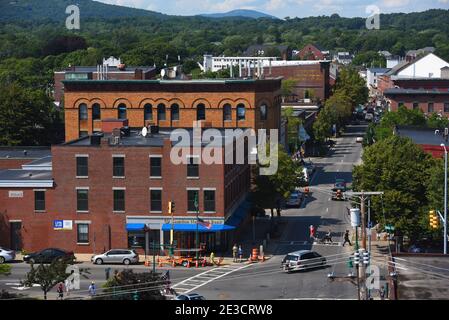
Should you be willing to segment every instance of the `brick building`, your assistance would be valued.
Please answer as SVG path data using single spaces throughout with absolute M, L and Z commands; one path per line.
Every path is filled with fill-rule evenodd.
M 0 146 L 0 170 L 7 169 L 21 169 L 23 165 L 29 163 L 34 160 L 37 160 L 50 155 L 51 154 L 50 147 L 42 147 L 30 146 L 20 147 Z
M 120 64 L 116 66 L 79 66 L 71 66 L 64 70 L 54 72 L 54 92 L 53 94 L 55 103 L 59 105 L 63 99 L 64 93 L 64 88 L 63 81 L 72 79 L 85 80 L 101 79 L 110 80 L 144 80 L 153 79 L 156 75 L 156 68 L 148 66 L 127 66 L 123 64 Z
M 394 130 L 394 134 L 403 137 L 409 138 L 425 152 L 431 154 L 435 158 L 444 158 L 444 149 L 441 144 L 445 145 L 446 149 L 449 148 L 449 136 L 444 136 L 444 128 L 440 129 L 435 129 L 422 127 L 406 126 L 397 126 Z
M 323 101 L 330 97 L 330 61 L 315 61 L 273 61 L 270 66 L 264 66 L 263 73 L 275 77 L 283 77 L 284 80 L 292 80 L 296 83 L 293 88 L 293 94 L 297 96 L 298 99 L 307 99 L 309 98 L 316 99 Z
M 299 59 L 304 60 L 325 60 L 327 57 L 318 47 L 312 44 L 308 44 L 297 53 L 296 55 Z
M 49 166 L 43 163 L 32 169 L 8 170 L 0 171 L 0 244 L 15 249 L 37 250 L 47 247 L 59 247 L 79 253 L 101 252 L 111 248 L 135 248 L 141 251 L 152 243 L 169 244 L 169 231 L 173 225 L 177 248 L 194 248 L 196 220 L 194 200 L 197 193 L 199 208 L 199 217 L 212 224 L 210 229 L 200 226 L 200 240 L 210 250 L 227 250 L 233 235 L 228 232 L 236 228 L 244 217 L 238 216 L 250 187 L 250 167 L 248 163 L 235 165 L 223 163 L 209 164 L 193 161 L 197 154 L 184 142 L 170 138 L 171 130 L 162 131 L 144 136 L 133 130 L 115 140 L 112 133 L 104 133 L 79 139 L 52 147 L 52 158 Z M 170 156 L 173 147 L 188 147 L 182 159 L 186 159 L 186 164 L 172 163 Z M 175 212 L 172 217 L 168 212 L 168 201 L 175 201 Z M 224 141 L 227 133 L 222 129 L 217 141 Z M 212 144 L 222 150 L 221 159 L 225 158 L 226 147 Z M 188 129 L 189 141 L 193 134 L 193 129 Z M 65 228 L 57 227 L 59 221 Z
M 101 120 L 111 118 L 128 119 L 130 128 L 140 128 L 144 126 L 153 125 L 163 128 L 173 128 L 192 127 L 194 121 L 201 120 L 204 126 L 218 128 L 231 128 L 276 129 L 280 128 L 281 78 L 259 80 L 253 79 L 209 80 L 196 80 L 192 81 L 176 80 L 143 80 L 139 81 L 125 80 L 93 80 L 89 81 L 67 80 L 63 82 L 65 87 L 65 124 L 66 142 L 101 130 Z

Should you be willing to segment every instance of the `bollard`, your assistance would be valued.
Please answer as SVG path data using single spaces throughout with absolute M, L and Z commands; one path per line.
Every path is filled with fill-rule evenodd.
M 109 267 L 105 269 L 105 274 L 106 280 L 109 280 L 110 276 L 110 274 L 111 268 Z

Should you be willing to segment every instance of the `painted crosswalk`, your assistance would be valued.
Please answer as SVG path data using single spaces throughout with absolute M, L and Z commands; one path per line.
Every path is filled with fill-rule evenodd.
M 184 294 L 189 293 L 211 282 L 235 272 L 252 266 L 254 264 L 231 264 L 223 266 L 214 268 L 206 271 L 187 279 L 173 285 L 172 288 L 178 293 Z

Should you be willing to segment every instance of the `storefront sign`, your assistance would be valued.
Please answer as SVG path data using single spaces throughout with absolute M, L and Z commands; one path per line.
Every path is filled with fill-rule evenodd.
M 9 198 L 23 198 L 23 191 L 9 191 Z
M 196 224 L 198 220 L 194 219 L 173 219 L 173 222 L 175 224 Z M 213 224 L 224 224 L 224 220 L 217 220 L 205 219 L 203 218 L 204 221 L 209 222 Z M 165 219 L 165 221 L 164 223 L 169 224 L 173 223 L 171 219 Z
M 73 221 L 71 220 L 54 220 L 53 225 L 53 229 L 56 230 L 72 230 L 73 228 Z

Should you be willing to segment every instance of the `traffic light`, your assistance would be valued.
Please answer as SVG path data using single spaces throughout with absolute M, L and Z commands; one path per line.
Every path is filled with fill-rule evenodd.
M 168 206 L 168 213 L 171 214 L 175 212 L 175 202 L 173 201 L 169 201 Z
M 363 252 L 363 263 L 366 265 L 368 265 L 370 261 L 370 253 L 366 251 L 367 252 Z
M 354 263 L 357 267 L 359 265 L 360 261 L 360 254 L 357 250 L 354 254 Z
M 429 213 L 429 220 L 430 228 L 435 229 L 437 229 L 439 225 L 439 220 L 435 210 L 430 210 Z

